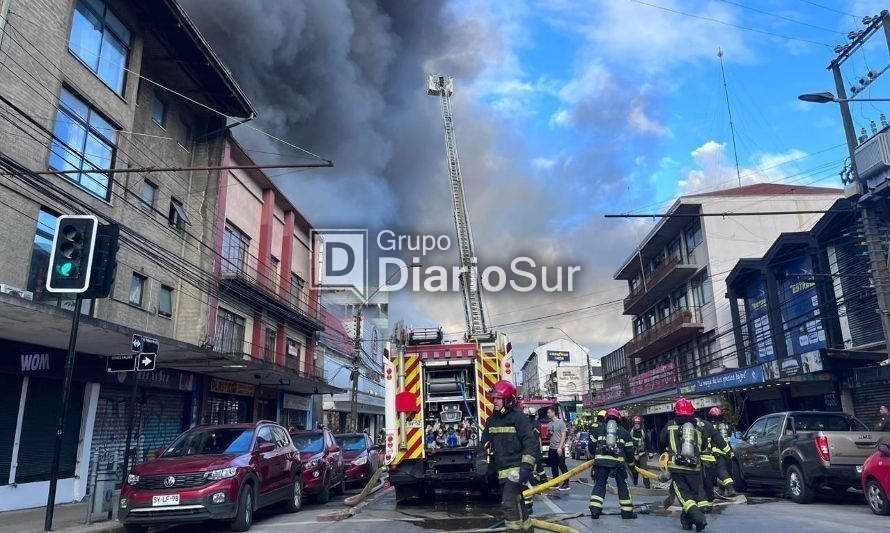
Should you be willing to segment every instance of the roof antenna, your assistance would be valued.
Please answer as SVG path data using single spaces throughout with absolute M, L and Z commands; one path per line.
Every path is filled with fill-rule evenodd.
M 742 186 L 735 136 L 730 105 L 723 61 L 723 53 L 722 48 L 718 47 L 718 51 L 717 55 L 720 61 L 721 71 L 726 102 L 729 120 L 736 169 L 739 187 L 741 188 Z

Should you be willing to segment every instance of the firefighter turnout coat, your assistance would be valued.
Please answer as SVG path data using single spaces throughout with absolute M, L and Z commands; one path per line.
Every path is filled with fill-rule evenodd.
M 516 408 L 505 408 L 500 411 L 495 411 L 488 419 L 482 434 L 481 445 L 490 451 L 492 458 L 492 463 L 497 472 L 498 479 L 502 481 L 508 477 L 514 471 L 518 473 L 520 466 L 524 464 L 533 469 L 540 457 L 540 442 L 533 429 L 528 417 Z

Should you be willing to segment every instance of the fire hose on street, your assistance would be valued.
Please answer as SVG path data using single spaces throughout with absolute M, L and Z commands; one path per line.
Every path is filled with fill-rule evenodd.
M 378 483 L 381 477 L 386 471 L 384 467 L 380 467 L 375 471 L 362 491 L 358 494 L 344 499 L 344 503 L 346 506 L 353 507 L 360 503 L 371 494 L 384 487 L 386 483 L 382 481 Z

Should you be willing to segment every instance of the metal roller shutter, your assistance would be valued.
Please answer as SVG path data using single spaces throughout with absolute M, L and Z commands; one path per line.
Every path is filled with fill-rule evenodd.
M 148 389 L 143 396 L 142 411 L 140 418 L 142 435 L 138 457 L 140 461 L 152 458 L 155 451 L 168 445 L 184 430 L 184 419 L 186 395 L 177 392 Z
M 0 375 L 0 486 L 8 484 L 19 407 L 22 382 L 22 377 L 13 375 Z
M 854 412 L 857 417 L 864 422 L 872 429 L 879 420 L 878 412 L 880 405 L 886 404 L 890 406 L 890 380 L 883 380 L 866 384 L 853 389 Z
M 878 306 L 875 290 L 863 287 L 870 271 L 868 260 L 863 255 L 867 249 L 859 243 L 847 242 L 835 247 L 841 284 L 843 290 L 846 307 L 846 317 L 849 325 L 853 346 L 861 346 L 882 341 L 883 337 L 880 315 L 874 311 Z
M 28 392 L 25 404 L 15 482 L 24 483 L 49 480 L 59 414 L 63 386 L 61 381 L 31 376 L 29 380 Z M 69 478 L 74 476 L 83 410 L 85 384 L 81 382 L 73 382 L 71 386 L 59 464 L 59 479 Z
M 103 385 L 100 390 L 91 447 L 90 480 L 97 469 L 104 472 L 115 469 L 119 477 L 122 472 L 122 465 L 124 454 L 128 417 L 128 404 L 130 396 L 130 390 L 125 387 L 113 387 Z

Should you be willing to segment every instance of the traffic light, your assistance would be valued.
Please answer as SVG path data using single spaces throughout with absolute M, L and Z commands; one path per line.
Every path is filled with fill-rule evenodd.
M 47 291 L 53 293 L 83 293 L 88 289 L 90 281 L 92 263 L 98 225 L 98 217 L 91 215 L 63 215 L 58 218 L 56 229 L 53 241 L 46 284 Z
M 117 266 L 116 254 L 119 248 L 119 225 L 115 224 L 99 225 L 97 232 L 89 283 L 89 287 L 83 294 L 84 298 L 104 298 L 108 297 L 114 284 Z

